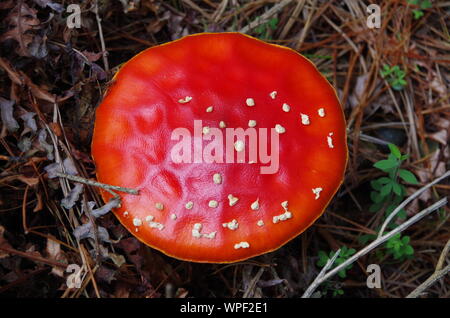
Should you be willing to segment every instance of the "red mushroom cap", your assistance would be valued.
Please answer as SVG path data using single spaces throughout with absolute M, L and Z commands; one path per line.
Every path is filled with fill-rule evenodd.
M 113 211 L 122 224 L 141 241 L 175 258 L 198 262 L 226 263 L 241 260 L 275 250 L 305 230 L 321 215 L 342 182 L 347 160 L 347 151 L 344 115 L 334 89 L 309 61 L 293 50 L 267 43 L 239 33 L 203 33 L 147 49 L 133 58 L 120 69 L 97 111 L 92 149 L 99 182 L 140 190 L 140 195 L 121 194 L 122 205 Z M 227 129 L 240 127 L 255 131 L 259 143 L 258 152 L 264 142 L 262 128 L 266 128 L 269 160 L 260 153 L 250 161 L 250 138 L 232 138 L 232 155 L 234 163 L 225 157 L 231 143 L 225 145 Z M 173 133 L 178 128 L 192 136 L 191 162 L 176 162 L 172 154 L 186 155 L 190 152 L 174 151 L 181 141 L 188 142 L 188 138 L 173 139 Z M 194 158 L 194 152 L 211 150 L 213 140 L 224 146 L 223 154 L 214 152 L 223 162 L 205 162 L 204 158 Z M 275 166 L 276 154 L 280 155 L 277 171 L 262 173 L 262 167 Z M 274 134 L 279 139 L 279 149 L 269 150 L 276 145 Z M 216 131 L 222 132 L 224 137 L 221 142 Z M 104 201 L 112 196 L 103 191 Z M 245 160 L 239 159 L 238 153 L 245 154 Z M 204 134 L 198 137 L 198 129 Z

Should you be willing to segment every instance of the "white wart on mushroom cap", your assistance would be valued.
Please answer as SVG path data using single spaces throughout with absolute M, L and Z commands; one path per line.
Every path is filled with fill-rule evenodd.
M 123 225 L 141 241 L 173 257 L 198 262 L 234 262 L 276 249 L 309 227 L 322 213 L 342 182 L 347 158 L 347 151 L 344 116 L 334 90 L 310 62 L 292 50 L 271 45 L 238 33 L 211 33 L 189 36 L 177 41 L 145 50 L 125 64 L 115 76 L 114 81 L 97 111 L 92 150 L 97 169 L 98 181 L 141 190 L 139 195 L 120 194 L 123 200 L 121 207 L 113 211 Z M 183 128 L 194 136 L 194 120 L 201 120 L 200 139 L 192 138 L 192 142 L 199 142 L 203 150 L 210 144 L 215 128 L 225 133 L 227 128 L 262 129 L 273 130 L 279 139 L 279 169 L 271 174 L 261 174 L 261 168 L 270 165 L 259 160 L 249 164 L 248 142 L 230 145 L 236 153 L 242 152 L 247 156 L 244 163 L 220 163 L 176 163 L 171 160 L 171 151 L 178 141 L 171 138 L 174 129 Z M 103 191 L 103 200 L 108 200 L 111 195 Z

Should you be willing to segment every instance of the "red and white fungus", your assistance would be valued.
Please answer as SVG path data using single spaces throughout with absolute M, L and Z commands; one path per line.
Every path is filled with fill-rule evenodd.
M 97 111 L 92 147 L 99 182 L 140 190 L 139 195 L 121 194 L 122 204 L 113 211 L 122 224 L 142 242 L 175 258 L 197 262 L 225 263 L 238 261 L 275 250 L 305 230 L 321 215 L 342 182 L 347 160 L 345 121 L 342 110 L 334 89 L 309 61 L 293 50 L 261 41 L 239 33 L 205 33 L 185 37 L 179 40 L 147 49 L 128 61 L 117 73 Z M 220 135 L 240 128 L 248 134 L 241 138 L 234 136 L 230 149 L 232 157 L 242 155 L 239 160 L 229 162 L 225 149 L 213 162 L 198 160 L 175 162 L 171 154 L 179 140 L 173 140 L 173 132 L 178 128 L 183 128 L 192 135 L 193 150 L 207 149 Z M 258 149 L 265 147 L 266 157 L 250 157 L 250 130 L 254 130 L 259 138 Z M 262 174 L 262 167 L 268 165 L 269 149 L 277 152 L 279 161 L 276 171 Z M 275 132 L 279 147 L 274 149 L 275 141 L 267 137 L 263 146 L 260 133 L 265 131 Z M 200 136 L 196 135 L 195 121 L 201 121 Z M 102 195 L 105 201 L 112 197 L 106 190 Z

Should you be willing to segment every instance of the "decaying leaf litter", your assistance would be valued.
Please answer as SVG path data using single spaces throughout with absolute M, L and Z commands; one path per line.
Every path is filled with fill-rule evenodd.
M 450 95 L 449 3 L 433 1 L 431 7 L 410 1 L 380 1 L 382 16 L 380 29 L 368 29 L 366 5 L 363 1 L 243 1 L 233 0 L 211 1 L 162 1 L 152 0 L 130 1 L 81 1 L 81 28 L 67 28 L 67 6 L 77 1 L 63 2 L 44 0 L 11 0 L 0 3 L 0 15 L 3 21 L 0 31 L 0 101 L 1 119 L 0 142 L 0 294 L 14 297 L 300 297 L 318 275 L 320 255 L 343 248 L 361 250 L 366 244 L 360 238 L 364 235 L 376 235 L 382 223 L 384 210 L 369 213 L 371 181 L 384 176 L 373 164 L 388 157 L 388 143 L 396 144 L 404 154 L 409 154 L 402 167 L 414 173 L 419 181 L 417 185 L 405 184 L 409 195 L 449 170 Z M 146 48 L 191 34 L 205 32 L 241 31 L 273 43 L 294 48 L 312 60 L 337 90 L 346 114 L 350 157 L 344 184 L 325 214 L 312 228 L 277 251 L 240 263 L 224 265 L 195 264 L 172 259 L 139 243 L 107 212 L 118 202 L 102 203 L 97 188 L 54 176 L 56 172 L 93 179 L 96 173 L 89 153 L 95 110 L 115 71 L 132 56 Z M 438 269 L 446 268 L 449 236 L 449 208 L 445 206 L 404 230 L 415 253 L 412 258 L 397 260 L 382 245 L 356 261 L 343 278 L 336 275 L 318 287 L 315 297 L 406 297 Z M 405 210 L 408 218 L 449 194 L 449 184 L 447 178 L 415 198 Z M 426 288 L 424 297 L 450 297 L 448 275 Z M 382 271 L 381 289 L 368 289 L 366 267 L 373 263 L 380 264 Z M 68 264 L 78 264 L 81 288 L 67 288 Z

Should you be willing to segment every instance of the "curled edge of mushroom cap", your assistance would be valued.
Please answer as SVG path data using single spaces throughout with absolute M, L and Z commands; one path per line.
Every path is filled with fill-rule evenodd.
M 241 254 L 242 256 L 231 259 L 223 259 L 219 260 L 204 258 L 201 259 L 188 257 L 184 257 L 179 254 L 171 252 L 136 235 L 127 225 L 123 218 L 118 217 L 119 221 L 140 241 L 149 246 L 158 250 L 167 255 L 177 259 L 188 261 L 204 263 L 232 263 L 240 261 L 277 250 L 288 242 L 302 233 L 307 229 L 322 215 L 343 182 L 346 168 L 348 161 L 348 151 L 346 139 L 345 122 L 345 118 L 344 113 L 335 89 L 332 85 L 328 83 L 335 95 L 336 100 L 340 107 L 342 117 L 344 126 L 343 129 L 344 141 L 342 145 L 345 153 L 344 166 L 342 170 L 342 175 L 336 187 L 331 191 L 328 199 L 324 205 L 323 203 L 321 210 L 316 212 L 314 217 L 304 226 L 297 232 L 285 237 L 284 241 L 279 241 L 275 247 L 255 253 L 251 253 Z M 213 35 L 218 33 L 200 33 L 198 34 L 189 35 L 174 41 L 169 42 L 153 47 L 147 49 L 141 52 L 122 65 L 118 72 L 113 76 L 113 81 L 117 79 L 124 67 L 146 52 L 156 47 L 161 47 L 192 37 L 196 37 L 206 35 Z M 321 74 L 313 63 L 295 50 L 282 46 L 274 44 L 270 44 L 245 34 L 233 32 L 226 32 L 218 34 L 238 34 L 246 37 L 266 44 L 275 47 L 294 53 L 309 63 L 322 78 L 327 81 L 325 77 Z M 105 202 L 111 197 L 109 193 L 102 191 L 101 192 L 102 197 Z M 94 137 L 97 126 L 97 120 L 94 129 Z M 108 93 L 109 89 L 105 92 L 105 97 Z M 93 155 L 94 161 L 95 161 L 94 153 Z M 94 138 L 92 142 L 94 145 Z

